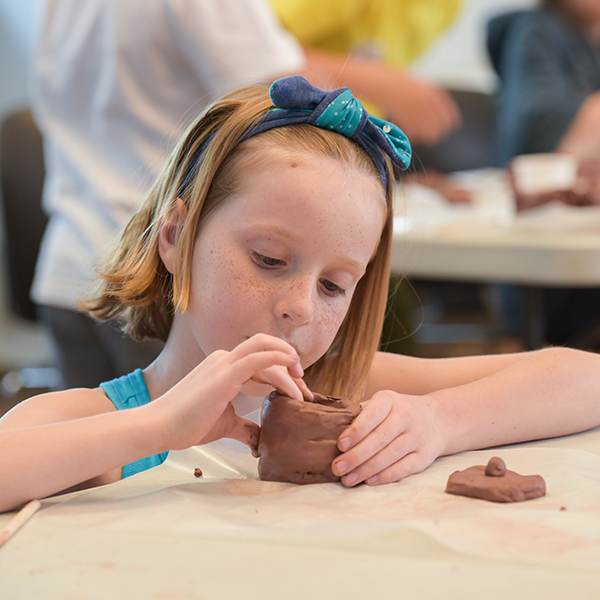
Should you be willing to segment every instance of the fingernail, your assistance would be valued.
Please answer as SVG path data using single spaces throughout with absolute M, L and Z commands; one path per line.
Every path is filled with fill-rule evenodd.
M 337 475 L 343 475 L 347 469 L 347 463 L 343 461 L 341 461 L 334 464 L 335 470 Z
M 358 476 L 354 473 L 352 473 L 345 478 L 345 483 L 347 486 L 351 486 L 355 484 L 358 480 Z
M 375 475 L 367 479 L 365 483 L 369 484 L 367 485 L 372 485 L 376 484 L 379 479 L 378 475 Z
M 349 449 L 351 444 L 351 440 L 348 438 L 343 438 L 338 441 L 338 448 L 343 452 L 344 452 Z

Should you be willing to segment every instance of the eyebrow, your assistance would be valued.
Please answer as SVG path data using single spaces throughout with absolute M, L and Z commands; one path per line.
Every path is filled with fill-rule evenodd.
M 250 226 L 250 231 L 256 230 L 260 230 L 268 233 L 272 233 L 281 237 L 287 239 L 291 238 L 295 240 L 300 240 L 300 238 L 292 232 L 287 229 L 274 225 L 274 226 L 259 224 Z

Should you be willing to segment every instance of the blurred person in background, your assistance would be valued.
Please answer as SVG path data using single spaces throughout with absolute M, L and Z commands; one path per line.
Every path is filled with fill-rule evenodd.
M 452 96 L 441 86 L 412 74 L 409 70 L 410 65 L 425 52 L 455 20 L 463 3 L 457 0 L 270 0 L 283 24 L 302 43 L 307 59 L 307 77 L 317 86 L 332 88 L 346 85 L 359 97 L 371 113 L 394 122 L 405 131 L 412 144 L 432 146 L 442 141 L 462 124 L 462 116 Z M 450 202 L 468 202 L 469 196 L 467 192 L 455 186 L 449 178 L 430 169 L 415 174 L 414 168 L 420 168 L 417 155 L 411 174 L 403 175 L 403 180 L 411 180 L 435 189 Z
M 544 0 L 537 9 L 514 11 L 496 16 L 488 24 L 487 38 L 489 55 L 500 79 L 497 107 L 497 153 L 499 166 L 510 165 L 510 161 L 518 155 L 553 152 L 567 153 L 575 157 L 579 165 L 579 171 L 572 190 L 567 190 L 561 195 L 549 194 L 533 204 L 559 199 L 572 204 L 599 204 L 600 198 L 600 2 L 596 0 Z M 574 289 L 550 288 L 544 290 L 545 341 L 552 344 L 597 347 L 600 341 L 598 330 L 600 323 L 600 288 Z M 497 287 L 498 296 L 510 333 L 522 335 L 524 327 L 524 299 L 520 290 L 511 286 Z
M 276 79 L 303 69 L 305 58 L 299 43 L 281 26 L 266 0 L 44 0 L 40 1 L 39 34 L 32 76 L 32 111 L 43 137 L 46 177 L 42 204 L 50 219 L 41 246 L 31 295 L 53 339 L 63 388 L 92 387 L 148 364 L 161 350 L 157 342 L 136 343 L 122 333 L 119 323 L 99 323 L 77 310 L 77 302 L 87 294 L 95 275 L 94 266 L 109 247 L 113 235 L 139 205 L 186 126 L 210 101 L 239 86 Z
M 490 57 L 501 81 L 498 96 L 498 163 L 503 166 L 515 155 L 558 151 L 574 153 L 581 158 L 600 159 L 600 3 L 596 0 L 545 0 L 537 10 L 513 11 L 496 17 L 488 23 L 488 48 Z
M 369 104 L 374 105 L 381 116 L 394 122 L 405 131 L 412 143 L 435 144 L 460 125 L 460 113 L 450 95 L 440 86 L 412 75 L 407 69 L 439 36 L 452 23 L 460 8 L 461 0 L 270 0 L 282 23 L 301 42 L 307 57 L 307 69 L 317 83 L 332 87 L 347 86 Z

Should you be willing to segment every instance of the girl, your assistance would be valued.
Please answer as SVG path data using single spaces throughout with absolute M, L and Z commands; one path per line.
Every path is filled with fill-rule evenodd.
M 99 319 L 125 318 L 127 332 L 137 339 L 156 337 L 165 341 L 164 351 L 148 368 L 97 388 L 44 394 L 21 403 L 0 421 L 0 511 L 12 509 L 29 500 L 72 488 L 108 483 L 163 461 L 167 452 L 229 436 L 255 447 L 259 427 L 239 416 L 259 407 L 265 394 L 275 387 L 294 397 L 311 399 L 310 388 L 328 394 L 354 396 L 365 403 L 362 413 L 337 441 L 342 454 L 332 464 L 345 485 L 388 483 L 420 471 L 442 454 L 580 431 L 600 424 L 600 360 L 596 355 L 559 347 L 526 354 L 428 360 L 376 352 L 385 308 L 392 229 L 391 167 L 384 153 L 402 168 L 408 165 L 411 150 L 402 132 L 391 124 L 369 117 L 347 89 L 324 93 L 297 76 L 273 83 L 270 97 L 261 88 L 243 89 L 214 104 L 187 132 L 141 209 L 133 216 L 102 272 L 102 287 L 86 308 Z

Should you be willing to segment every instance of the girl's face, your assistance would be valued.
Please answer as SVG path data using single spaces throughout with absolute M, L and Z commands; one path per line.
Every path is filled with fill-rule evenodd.
M 201 228 L 194 248 L 189 326 L 204 357 L 217 349 L 231 349 L 256 333 L 265 333 L 284 339 L 295 347 L 305 368 L 322 356 L 330 346 L 347 312 L 356 284 L 363 274 L 377 247 L 384 222 L 385 200 L 381 185 L 376 177 L 348 169 L 337 160 L 299 154 L 292 158 L 281 158 L 267 165 L 245 170 L 241 190 L 210 216 Z

